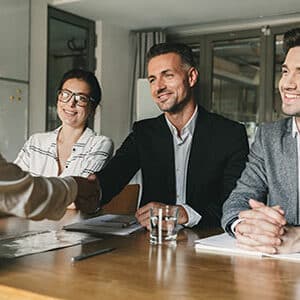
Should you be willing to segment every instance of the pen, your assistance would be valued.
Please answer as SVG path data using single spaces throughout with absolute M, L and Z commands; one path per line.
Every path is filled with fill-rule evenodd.
M 136 223 L 136 220 L 131 220 L 133 221 L 125 222 L 120 222 L 104 221 L 99 222 L 96 224 L 91 226 L 102 226 L 107 227 L 122 228 L 126 228 Z
M 110 252 L 116 249 L 117 248 L 106 248 L 93 252 L 87 254 L 83 254 L 76 256 L 72 257 L 71 261 L 73 262 L 78 261 L 91 257 L 102 254 L 109 252 Z

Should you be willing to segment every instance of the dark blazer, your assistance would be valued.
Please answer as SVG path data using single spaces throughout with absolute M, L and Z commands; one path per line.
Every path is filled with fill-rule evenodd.
M 198 107 L 198 115 L 192 143 L 188 166 L 186 197 L 187 203 L 202 216 L 199 227 L 211 227 L 220 226 L 222 204 L 235 186 L 236 182 L 245 166 L 248 153 L 248 142 L 246 132 L 243 125 L 207 111 L 203 107 Z M 143 120 L 135 123 L 131 132 L 110 162 L 97 175 L 103 192 L 102 203 L 106 203 L 126 185 L 140 168 L 142 173 L 143 191 L 140 206 L 152 201 L 170 204 L 176 204 L 176 185 L 174 159 L 173 138 L 163 114 L 155 118 Z

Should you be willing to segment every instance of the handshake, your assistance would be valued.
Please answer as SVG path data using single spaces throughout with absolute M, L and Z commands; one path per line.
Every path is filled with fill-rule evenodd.
M 98 180 L 95 175 L 91 175 L 87 178 L 79 177 L 73 177 L 75 180 L 77 184 L 78 189 L 77 192 L 77 196 L 74 202 L 76 209 L 88 214 L 91 213 L 95 213 L 100 207 L 100 198 L 101 194 L 100 185 Z

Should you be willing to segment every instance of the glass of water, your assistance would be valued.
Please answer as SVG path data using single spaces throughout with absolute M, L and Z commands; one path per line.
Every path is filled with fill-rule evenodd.
M 150 209 L 150 242 L 154 244 L 160 244 L 171 241 L 176 241 L 177 236 L 177 232 L 176 228 L 178 215 L 178 207 L 174 206 L 169 206 L 167 205 L 163 207 L 155 207 Z

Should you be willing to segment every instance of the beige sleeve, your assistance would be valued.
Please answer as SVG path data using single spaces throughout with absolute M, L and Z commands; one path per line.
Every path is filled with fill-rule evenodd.
M 61 218 L 64 214 L 68 205 L 75 200 L 77 193 L 77 183 L 72 177 L 58 178 L 33 177 L 29 174 L 23 171 L 17 166 L 11 163 L 6 162 L 0 154 L 0 211 L 26 218 L 38 220 L 46 218 L 48 219 L 57 220 Z

